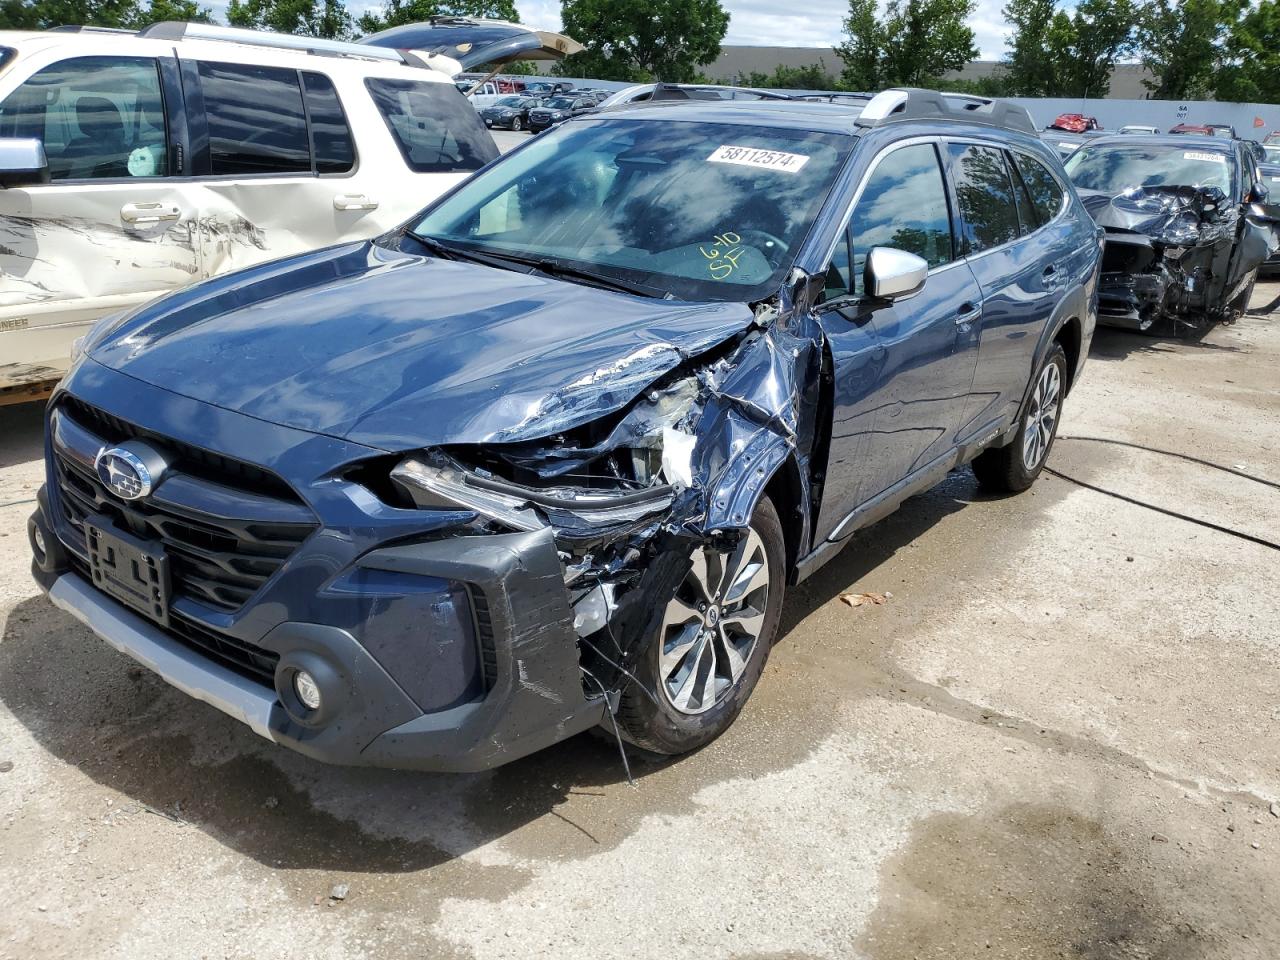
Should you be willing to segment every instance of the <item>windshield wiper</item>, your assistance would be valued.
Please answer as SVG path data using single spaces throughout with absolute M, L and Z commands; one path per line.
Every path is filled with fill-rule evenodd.
M 570 265 L 557 259 L 548 257 L 526 256 L 511 253 L 487 250 L 485 256 L 531 267 L 538 271 L 555 277 L 578 280 L 588 284 L 618 292 L 654 298 L 670 299 L 671 295 L 668 291 L 644 284 L 630 282 L 608 277 Z
M 425 246 L 435 255 L 443 258 L 457 260 L 462 259 L 510 271 L 512 264 L 529 267 L 552 276 L 578 280 L 588 284 L 618 292 L 654 298 L 672 299 L 671 294 L 667 291 L 647 285 L 619 280 L 574 267 L 556 259 L 545 257 L 530 257 L 500 251 L 488 250 L 482 252 L 466 247 L 448 245 L 432 237 L 408 231 L 409 234 Z

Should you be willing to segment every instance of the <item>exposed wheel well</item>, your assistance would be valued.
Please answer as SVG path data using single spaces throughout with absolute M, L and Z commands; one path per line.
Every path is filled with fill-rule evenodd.
M 793 456 L 788 458 L 771 478 L 764 491 L 774 505 L 783 529 L 787 569 L 793 571 L 798 560 L 805 523 L 802 499 L 803 491 L 798 467 Z
M 1073 317 L 1066 322 L 1056 335 L 1055 341 L 1061 345 L 1067 358 L 1068 366 L 1068 373 L 1067 392 L 1069 392 L 1074 382 L 1080 357 L 1081 343 L 1081 331 L 1079 319 Z

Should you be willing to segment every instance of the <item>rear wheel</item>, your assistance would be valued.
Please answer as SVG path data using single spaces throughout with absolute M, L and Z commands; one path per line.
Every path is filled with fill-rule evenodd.
M 1003 447 L 986 450 L 973 460 L 972 469 L 981 486 L 993 492 L 1020 492 L 1029 488 L 1042 470 L 1056 435 L 1067 376 L 1067 362 L 1065 353 L 1060 345 L 1055 343 L 1040 367 L 1034 385 L 1021 414 L 1018 432 L 1011 443 Z
M 689 572 L 667 602 L 662 623 L 637 665 L 636 678 L 653 696 L 630 685 L 620 700 L 617 718 L 622 734 L 634 745 L 660 754 L 677 754 L 700 748 L 730 727 L 757 684 L 778 629 L 785 583 L 785 558 L 781 525 L 772 503 L 764 497 L 752 517 L 748 533 L 732 549 L 720 550 L 709 546 L 695 547 Z

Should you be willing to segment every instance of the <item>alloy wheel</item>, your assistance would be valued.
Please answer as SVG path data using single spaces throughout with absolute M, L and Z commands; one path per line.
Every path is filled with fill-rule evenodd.
M 768 560 L 763 539 L 752 529 L 730 552 L 706 547 L 697 548 L 692 557 L 692 567 L 665 610 L 660 639 L 658 685 L 671 706 L 680 713 L 692 715 L 704 713 L 729 695 L 746 669 L 763 630 L 770 583 Z
M 1061 374 L 1058 364 L 1050 362 L 1045 366 L 1039 377 L 1031 399 L 1024 425 L 1023 460 L 1025 469 L 1030 472 L 1038 468 L 1047 453 L 1059 412 L 1061 393 Z

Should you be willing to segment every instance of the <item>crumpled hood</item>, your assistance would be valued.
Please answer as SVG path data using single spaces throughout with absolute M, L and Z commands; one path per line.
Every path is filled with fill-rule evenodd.
M 1225 203 L 1220 213 L 1202 216 L 1197 207 L 1199 198 L 1195 187 L 1137 187 L 1114 196 L 1101 192 L 1076 189 L 1081 201 L 1096 223 L 1105 228 L 1131 231 L 1157 238 L 1167 236 L 1172 231 L 1182 230 L 1193 243 L 1193 235 L 1205 221 L 1235 222 L 1230 206 Z
M 365 242 L 342 246 L 268 264 L 193 287 L 141 309 L 89 345 L 91 358 L 113 369 L 180 394 L 268 421 L 392 451 L 443 444 L 517 441 L 545 436 L 619 410 L 665 372 L 752 325 L 753 315 L 744 304 L 675 302 L 634 297 L 552 279 L 406 253 Z

